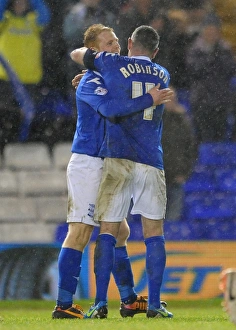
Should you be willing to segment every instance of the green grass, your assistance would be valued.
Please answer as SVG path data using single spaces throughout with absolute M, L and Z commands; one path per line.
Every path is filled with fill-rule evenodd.
M 55 320 L 51 319 L 51 313 L 54 307 L 54 302 L 44 301 L 0 301 L 0 329 L 19 330 L 24 330 L 28 329 L 37 330 L 48 330 L 52 329 L 61 330 L 91 330 L 151 330 L 159 329 L 168 330 L 231 330 L 236 329 L 234 324 L 230 322 L 227 316 L 221 307 L 221 300 L 217 299 L 212 300 L 194 301 L 170 301 L 168 305 L 169 310 L 174 313 L 174 318 L 169 320 L 165 319 L 146 319 L 144 314 L 137 315 L 133 318 L 121 318 L 119 314 L 119 302 L 109 302 L 109 315 L 108 319 L 101 320 L 97 319 L 93 320 L 90 319 L 84 320 L 73 319 L 69 320 Z M 91 301 L 83 301 L 79 303 L 87 310 L 90 306 Z

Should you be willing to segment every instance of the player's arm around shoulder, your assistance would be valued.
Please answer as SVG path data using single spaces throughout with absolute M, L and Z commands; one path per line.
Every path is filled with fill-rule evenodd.
M 76 49 L 71 52 L 70 55 L 71 59 L 76 63 L 82 65 L 84 65 L 84 56 L 86 52 L 89 49 L 86 47 L 83 47 Z

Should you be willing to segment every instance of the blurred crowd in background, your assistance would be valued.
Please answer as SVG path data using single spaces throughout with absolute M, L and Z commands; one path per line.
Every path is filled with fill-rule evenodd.
M 217 0 L 91 0 L 0 0 L 0 89 L 1 93 L 0 104 L 0 148 L 2 153 L 6 144 L 12 142 L 45 142 L 51 149 L 57 142 L 72 141 L 74 133 L 76 120 L 75 91 L 71 84 L 71 79 L 83 69 L 70 60 L 69 54 L 73 49 L 83 46 L 83 34 L 91 24 L 100 23 L 112 27 L 119 39 L 123 55 L 127 55 L 127 41 L 134 29 L 141 25 L 151 25 L 160 35 L 160 50 L 154 60 L 167 68 L 171 75 L 171 86 L 175 92 L 175 98 L 166 108 L 164 119 L 163 145 L 167 184 L 182 185 L 190 174 L 197 156 L 198 147 L 201 143 L 212 142 L 236 141 L 236 33 L 236 0 L 223 1 Z M 177 188 L 173 196 L 168 196 L 181 205 L 178 200 L 182 198 L 181 191 Z M 173 173 L 173 161 L 175 165 L 175 173 Z
M 14 141 L 42 141 L 52 145 L 57 141 L 72 141 L 76 117 L 74 94 L 71 79 L 83 69 L 73 63 L 69 56 L 70 51 L 83 45 L 83 33 L 91 24 L 102 23 L 112 27 L 119 38 L 123 55 L 127 55 L 127 39 L 138 25 L 150 25 L 157 30 L 161 38 L 159 51 L 155 60 L 168 69 L 171 75 L 171 85 L 176 89 L 178 100 L 185 108 L 190 118 L 194 134 L 198 143 L 212 141 L 223 141 L 228 138 L 236 140 L 236 131 L 233 125 L 236 99 L 235 95 L 236 59 L 236 36 L 235 32 L 236 18 L 236 4 L 234 0 L 224 2 L 217 0 L 177 0 L 173 1 L 161 0 L 83 0 L 50 1 L 46 0 L 2 0 L 0 6 L 0 54 L 30 94 L 33 104 L 30 111 L 16 92 L 17 88 L 12 81 L 12 77 L 0 62 L 0 76 L 1 98 L 0 102 L 1 120 L 0 142 L 2 151 L 6 143 Z M 22 128 L 27 112 L 29 117 L 27 131 Z M 229 133 L 229 121 L 232 127 Z

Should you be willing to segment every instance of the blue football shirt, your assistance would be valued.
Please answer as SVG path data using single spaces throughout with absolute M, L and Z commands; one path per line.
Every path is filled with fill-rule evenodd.
M 136 99 L 127 98 L 123 97 L 121 100 L 116 98 L 111 98 L 109 90 L 105 86 L 104 81 L 100 73 L 88 70 L 81 80 L 77 88 L 76 93 L 77 119 L 76 128 L 72 145 L 72 152 L 77 153 L 85 154 L 96 157 L 100 155 L 100 150 L 104 141 L 106 124 L 105 117 L 112 117 L 117 116 L 117 117 L 126 115 L 143 109 L 143 107 L 150 106 L 153 104 L 153 100 L 150 94 L 146 94 Z
M 121 158 L 126 159 L 156 167 L 163 170 L 163 154 L 161 142 L 162 130 L 162 116 L 165 105 L 160 105 L 156 107 L 143 108 L 143 111 L 130 115 L 118 118 L 114 121 L 107 121 L 106 125 L 105 136 L 99 155 L 102 157 Z M 161 89 L 168 87 L 170 78 L 168 71 L 157 63 L 153 63 L 148 57 L 141 56 L 133 57 L 122 56 L 105 52 L 99 53 L 89 50 L 85 53 L 84 62 L 85 66 L 91 69 L 95 69 L 101 73 L 112 98 L 121 100 L 125 98 L 135 98 L 145 93 L 151 88 L 159 83 Z

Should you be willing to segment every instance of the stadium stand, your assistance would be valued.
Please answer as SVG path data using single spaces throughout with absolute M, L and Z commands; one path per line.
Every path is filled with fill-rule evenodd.
M 66 219 L 67 201 L 66 166 L 70 156 L 70 144 L 63 143 L 56 145 L 50 154 L 47 144 L 32 142 L 27 143 L 21 143 L 7 144 L 4 149 L 0 171 L 0 242 L 16 243 L 49 243 L 54 242 L 56 228 L 59 223 L 64 223 Z
M 67 232 L 66 218 L 67 206 L 66 167 L 70 157 L 70 143 L 57 143 L 50 154 L 47 145 L 40 143 L 18 143 L 7 145 L 4 150 L 0 172 L 0 241 L 10 243 L 43 243 L 62 242 Z M 225 143 L 200 144 L 198 159 L 192 174 L 185 185 L 185 197 L 183 218 L 177 221 L 165 221 L 165 235 L 167 240 L 218 240 L 222 239 L 226 240 L 235 239 L 236 235 L 236 173 L 235 166 L 236 143 Z M 139 216 L 129 216 L 129 222 L 131 229 L 130 239 L 135 240 L 142 239 L 141 225 Z M 98 231 L 94 231 L 94 240 Z
M 236 185 L 236 175 L 235 171 L 236 157 L 236 143 L 206 143 L 201 145 L 200 144 L 198 162 L 193 173 L 185 186 L 185 191 L 186 195 L 185 202 L 185 215 L 189 220 L 196 219 L 220 219 L 236 217 L 236 201 L 235 197 Z
M 48 224 L 49 223 L 53 223 L 56 225 L 59 223 L 65 223 L 67 214 L 67 198 L 62 196 L 60 197 L 53 197 L 55 196 L 47 198 L 46 197 L 42 197 L 37 199 L 37 212 L 39 220 L 44 223 Z
M 18 197 L 2 197 L 1 200 L 0 215 L 0 219 L 1 223 L 22 223 L 33 222 L 37 221 L 36 207 L 35 200 L 31 199 L 26 199 Z M 1 235 L 2 237 L 2 233 L 1 231 Z
M 47 172 L 43 171 L 30 171 L 32 172 L 26 171 L 21 172 L 18 174 L 19 180 L 19 188 L 21 195 L 26 197 L 55 196 L 65 196 L 67 192 L 66 178 L 66 174 L 61 171 L 52 170 Z
M 58 143 L 54 146 L 53 151 L 53 155 L 52 153 L 53 159 L 53 163 L 56 169 L 61 170 L 65 170 L 68 164 L 69 160 L 71 156 L 71 142 L 65 142 L 63 143 Z
M 236 187 L 236 173 L 235 169 L 236 159 L 235 155 L 236 147 L 236 143 L 224 142 L 219 143 L 205 143 L 200 145 L 198 161 L 191 176 L 185 185 L 185 209 L 184 220 L 189 225 L 182 224 L 186 228 L 185 233 L 189 231 L 189 235 L 185 235 L 190 239 L 221 239 L 226 240 L 235 239 L 236 235 L 236 199 L 235 195 Z M 170 232 L 174 228 L 170 228 Z M 176 232 L 179 231 L 175 228 Z M 173 236 L 173 231 L 171 235 Z
M 48 224 L 45 227 L 45 223 L 24 222 L 18 223 L 5 223 L 0 224 L 1 231 L 0 232 L 0 238 L 1 244 L 16 244 L 20 243 L 25 244 L 29 244 L 36 243 L 34 244 L 43 243 L 49 243 L 54 242 L 55 224 Z
M 7 169 L 16 170 L 46 170 L 52 168 L 52 163 L 49 152 L 48 148 L 46 144 L 40 143 L 16 143 L 12 144 L 10 143 L 5 146 L 3 153 L 4 165 Z
M 17 174 L 11 171 L 7 170 L 3 170 L 1 171 L 0 172 L 0 197 L 15 196 L 17 196 L 19 192 L 18 186 L 17 175 Z

